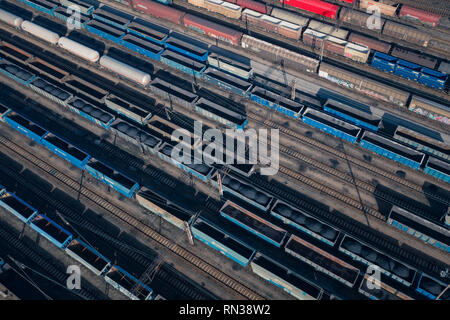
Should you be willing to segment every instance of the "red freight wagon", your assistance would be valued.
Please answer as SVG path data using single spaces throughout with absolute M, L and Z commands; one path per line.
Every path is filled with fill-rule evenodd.
M 391 48 L 391 44 L 381 41 L 352 32 L 348 39 L 349 42 L 357 43 L 358 44 L 367 46 L 369 49 L 377 51 L 388 54 Z
M 233 2 L 244 8 L 247 8 L 264 14 L 268 13 L 266 9 L 266 5 L 263 3 L 258 2 L 251 0 L 238 0 Z
M 165 5 L 160 4 L 156 2 L 148 0 L 131 0 L 134 9 L 155 17 L 165 19 L 177 24 L 182 24 L 182 19 L 184 12 L 178 10 Z
M 340 1 L 352 4 L 354 1 L 355 0 L 340 0 Z
M 425 24 L 430 25 L 434 27 L 438 25 L 441 16 L 436 14 L 431 13 L 418 9 L 409 6 L 403 5 L 399 13 L 399 17 L 403 18 L 403 19 L 419 21 Z
M 207 20 L 194 16 L 190 14 L 186 14 L 184 18 L 184 24 L 185 26 L 200 32 L 209 36 L 223 41 L 228 42 L 234 45 L 239 45 L 239 43 L 242 33 L 232 29 L 228 28 Z
M 297 8 L 324 16 L 332 19 L 336 19 L 337 12 L 340 7 L 336 5 L 321 1 L 317 0 L 280 0 L 280 2 Z

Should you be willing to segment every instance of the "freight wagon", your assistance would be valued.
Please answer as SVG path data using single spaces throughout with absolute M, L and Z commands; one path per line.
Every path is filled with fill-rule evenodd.
M 450 164 L 447 162 L 442 161 L 438 159 L 430 157 L 425 167 L 424 172 L 434 176 L 439 179 L 443 180 L 445 182 L 450 182 Z
M 172 67 L 198 78 L 202 77 L 202 75 L 206 68 L 206 64 L 182 55 L 168 49 L 164 51 L 161 56 L 161 62 L 162 62 Z
M 101 37 L 114 42 L 119 43 L 122 36 L 124 35 L 125 31 L 119 28 L 116 28 L 110 25 L 100 22 L 96 20 L 90 20 L 85 26 L 88 31 L 93 33 Z
M 105 129 L 109 129 L 111 124 L 114 122 L 115 118 L 113 115 L 105 111 L 99 106 L 92 104 L 94 103 L 89 103 L 84 100 L 77 97 L 75 97 L 69 101 L 67 105 L 72 112 L 76 113 L 92 122 L 96 123 L 96 124 L 105 128 Z
M 184 159 L 183 152 L 181 148 L 177 154 L 173 154 L 174 146 L 166 142 L 161 147 L 158 152 L 158 156 L 162 159 L 173 164 L 177 167 L 189 173 L 206 182 L 209 180 L 215 169 L 206 165 L 200 160 L 199 160 L 197 165 L 196 160 L 192 157 L 188 159 Z
M 167 38 L 170 30 L 142 19 L 134 17 L 136 18 L 127 26 L 127 30 L 129 34 L 132 34 L 148 40 L 153 42 L 159 45 L 164 45 L 165 41 Z
M 410 103 L 408 109 L 411 111 L 421 114 L 430 118 L 450 125 L 450 107 L 435 102 L 416 95 L 413 95 Z
M 317 270 L 326 274 L 350 287 L 354 286 L 358 277 L 360 270 L 357 268 L 334 256 L 310 243 L 292 234 L 285 247 L 285 252 L 308 264 Z
M 335 136 L 348 141 L 355 144 L 361 131 L 361 128 L 350 124 L 313 109 L 308 108 L 304 113 L 302 117 L 303 122 Z
M 9 124 L 12 128 L 24 134 L 33 140 L 39 143 L 42 138 L 47 132 L 46 130 L 39 126 L 35 124 L 31 121 L 13 111 L 8 111 L 4 116 L 5 122 Z
M 421 23 L 429 26 L 436 27 L 439 23 L 441 16 L 436 14 L 430 13 L 431 12 L 421 10 L 410 6 L 404 5 L 402 5 L 402 7 L 398 15 L 401 18 L 407 20 Z
M 359 262 L 367 266 L 376 266 L 381 273 L 407 286 L 411 286 L 414 280 L 416 272 L 415 270 L 405 265 L 361 242 L 347 235 L 345 235 L 339 247 L 339 251 L 340 251 L 349 256 L 354 260 Z
M 423 47 L 427 47 L 431 39 L 431 35 L 428 33 L 412 27 L 404 25 L 391 21 L 387 21 L 385 22 L 382 34 L 388 36 L 417 45 Z
M 301 116 L 301 113 L 303 109 L 303 105 L 297 102 L 265 89 L 255 86 L 251 91 L 250 95 L 250 99 L 254 101 L 259 104 L 275 110 L 290 117 L 297 119 Z
M 183 19 L 184 25 L 185 27 L 189 28 L 213 38 L 229 43 L 233 45 L 238 45 L 241 37 L 242 33 L 235 30 L 198 17 L 190 14 L 186 14 Z
M 60 248 L 64 248 L 72 239 L 72 234 L 54 222 L 54 221 L 42 214 L 38 214 L 31 220 L 30 224 L 31 228 L 38 232 L 38 233 L 42 235 L 55 245 Z
M 245 80 L 226 73 L 221 71 L 214 68 L 208 68 L 203 72 L 202 76 L 204 80 L 232 93 L 245 97 L 247 96 L 249 91 L 252 86 L 251 82 Z
M 320 300 L 323 296 L 323 289 L 311 283 L 304 278 L 271 259 L 259 253 L 257 253 L 251 263 L 252 272 L 276 286 L 281 288 L 289 294 L 300 300 Z
M 228 200 L 220 210 L 220 215 L 237 225 L 249 231 L 257 236 L 279 248 L 280 248 L 287 235 L 287 231 L 269 222 L 232 202 Z
M 161 45 L 159 45 L 141 37 L 130 34 L 126 34 L 121 37 L 119 44 L 120 44 L 127 48 L 154 60 L 159 61 L 162 53 L 163 53 L 164 49 Z
M 125 117 L 128 119 L 133 121 L 141 125 L 146 125 L 153 114 L 148 110 L 147 110 L 140 106 L 138 106 L 113 94 L 109 94 L 104 100 L 107 107 Z
M 70 162 L 70 163 L 83 170 L 85 167 L 87 162 L 90 158 L 90 155 L 89 155 L 75 147 L 68 142 L 51 133 L 47 133 L 41 140 L 40 143 L 47 148 L 57 155 Z
M 174 51 L 191 58 L 196 60 L 202 62 L 206 61 L 208 57 L 208 50 L 200 47 L 196 45 L 175 37 L 169 37 L 164 43 L 166 48 Z
M 226 107 L 204 98 L 200 98 L 196 103 L 194 107 L 194 110 L 206 117 L 210 118 L 229 127 L 234 128 L 238 130 L 243 130 L 246 126 L 248 121 L 245 116 L 234 111 Z
M 60 85 L 52 84 L 45 80 L 39 77 L 30 82 L 30 88 L 51 100 L 60 104 L 64 106 L 68 106 L 68 103 L 71 99 L 74 96 L 66 90 L 62 89 Z
M 316 20 L 311 19 L 308 26 L 308 29 L 312 29 L 319 32 L 324 33 L 330 36 L 343 40 L 347 39 L 348 33 L 350 33 L 346 30 L 338 28 L 336 26 L 320 22 Z
M 393 6 L 388 3 L 383 3 L 383 1 L 364 0 L 360 0 L 359 3 L 359 7 L 362 9 L 366 9 L 363 11 L 367 11 L 367 9 L 371 7 L 376 6 L 380 13 L 384 15 L 394 17 L 397 9 L 399 5 Z
M 1 9 L 0 10 L 0 21 L 1 21 L 10 25 L 16 28 L 20 28 L 21 25 L 23 21 L 24 20 L 20 17 L 15 15 L 8 11 Z
M 219 251 L 224 255 L 243 266 L 247 266 L 255 253 L 255 250 L 242 243 L 215 227 L 200 219 L 196 219 L 195 223 L 191 227 L 193 236 L 214 249 Z
M 83 241 L 79 239 L 73 239 L 69 244 L 65 250 L 67 254 L 77 261 L 81 263 L 95 274 L 98 275 L 102 275 L 111 265 L 111 261 L 103 256 L 96 250 L 87 244 Z
M 147 151 L 151 153 L 155 153 L 159 147 L 161 143 L 161 139 L 158 138 L 120 119 L 119 119 L 111 126 L 111 130 L 127 141 L 137 146 L 143 150 Z
M 357 108 L 349 105 L 345 103 L 340 102 L 333 99 L 328 99 L 324 105 L 324 111 L 325 111 L 344 120 L 352 123 L 358 126 L 369 129 L 373 131 L 378 131 L 379 126 L 381 122 L 381 118 L 368 113 L 364 112 Z
M 57 1 L 49 0 L 20 0 L 20 1 L 36 10 L 43 12 L 50 15 L 53 15 L 53 11 L 60 5 Z
M 339 231 L 336 229 L 322 222 L 302 210 L 292 208 L 292 207 L 285 204 L 278 199 L 270 212 L 270 214 L 284 223 L 291 226 L 331 246 L 335 244 L 339 235 Z
M 421 274 L 417 286 L 416 291 L 423 295 L 432 300 L 436 300 L 438 296 L 442 293 L 439 300 L 450 300 L 450 290 L 447 290 L 443 293 L 446 288 L 448 285 L 425 274 Z
M 150 87 L 149 87 L 152 92 L 156 95 L 179 104 L 191 110 L 194 104 L 197 99 L 197 95 L 191 92 L 179 87 L 160 78 L 155 78 L 151 83 Z
M 420 133 L 401 126 L 398 126 L 394 134 L 394 139 L 395 139 L 417 150 L 425 153 L 445 160 L 450 162 L 450 149 L 449 145 L 441 141 L 439 141 L 428 136 Z
M 173 196 L 173 190 L 171 189 L 169 194 L 163 194 L 165 186 L 160 186 L 156 188 L 150 189 L 149 186 L 145 186 L 135 195 L 138 202 L 142 207 L 164 219 L 181 230 L 186 231 L 186 228 L 195 214 L 198 208 L 194 208 L 194 204 L 191 199 L 187 199 L 185 194 L 177 196 L 175 199 Z
M 366 36 L 353 32 L 349 35 L 348 41 L 351 42 L 366 46 L 372 50 L 380 52 L 387 54 L 390 52 L 392 45 L 389 43 L 377 40 L 373 38 Z
M 132 21 L 134 17 L 122 11 L 117 10 L 111 7 L 104 5 L 103 4 L 100 8 L 96 9 L 92 12 L 92 16 L 94 19 L 110 25 L 115 27 L 121 29 L 125 30 L 130 22 Z
M 180 139 L 174 136 L 175 140 L 172 140 L 174 130 L 175 131 L 181 129 L 180 127 L 172 122 L 162 118 L 158 116 L 153 116 L 148 123 L 148 127 L 152 130 L 156 132 L 164 137 L 169 140 L 175 141 L 178 143 L 184 143 L 188 146 L 193 149 L 199 147 L 202 143 L 201 139 L 192 132 L 187 132 L 190 138 L 190 141 L 186 141 L 185 139 Z
M 379 279 L 375 278 L 373 274 L 365 274 L 360 286 L 358 290 L 359 292 L 372 300 L 415 300 L 398 289 L 387 283 L 389 280 L 385 278 Z
M 272 203 L 273 197 L 270 196 L 259 190 L 255 187 L 251 185 L 245 183 L 237 179 L 226 176 L 222 181 L 222 188 L 225 193 L 229 193 L 233 195 L 238 197 L 248 203 L 264 211 L 267 211 Z
M 133 67 L 125 63 L 110 57 L 110 56 L 103 55 L 100 59 L 100 65 L 104 68 L 109 70 L 122 77 L 137 83 L 143 86 L 147 86 L 151 80 L 151 76 L 147 73 Z
M 271 16 L 275 17 L 282 20 L 292 23 L 299 26 L 302 29 L 307 26 L 310 19 L 302 16 L 296 13 L 276 7 L 274 7 L 271 12 Z
M 153 290 L 146 285 L 135 277 L 120 267 L 115 264 L 105 275 L 105 281 L 124 294 L 133 300 L 152 300 Z
M 0 121 L 2 121 L 3 123 L 4 119 L 3 117 L 10 109 L 1 103 L 0 104 Z
M 31 72 L 26 70 L 18 65 L 8 61 L 8 60 L 0 58 L 0 72 L 18 82 L 26 86 L 29 86 L 32 81 L 36 79 L 36 75 Z
M 29 223 L 38 213 L 38 211 L 30 205 L 21 199 L 17 196 L 7 191 L 0 185 L 0 206 L 7 210 L 18 218 L 25 223 Z
M 368 29 L 375 30 L 381 33 L 381 29 L 385 23 L 386 20 L 384 18 L 380 18 L 380 25 L 372 25 L 368 23 L 371 19 L 369 14 L 350 9 L 351 8 L 341 8 L 339 15 L 339 20 L 346 23 L 356 26 L 363 29 Z
M 250 0 L 232 0 L 228 2 L 230 2 L 234 3 L 242 7 L 242 8 L 246 8 L 265 14 L 269 14 L 270 12 L 270 7 L 268 6 L 264 3 L 256 1 Z
M 110 186 L 117 191 L 129 198 L 131 198 L 135 192 L 139 189 L 139 184 L 131 179 L 122 174 L 115 170 L 109 167 L 97 160 L 92 158 L 88 162 L 86 166 L 87 172 L 97 179 Z
M 253 75 L 253 71 L 250 65 L 239 61 L 223 54 L 215 53 L 213 52 L 208 55 L 208 65 L 218 69 L 222 71 L 227 72 L 233 75 L 239 76 L 245 80 L 247 80 Z
M 60 0 L 61 5 L 68 8 L 68 7 L 75 6 L 78 8 L 79 8 L 80 12 L 86 15 L 90 16 L 92 12 L 95 8 L 92 4 L 86 1 L 80 0 Z
M 131 0 L 131 4 L 134 9 L 150 15 L 154 17 L 163 19 L 168 20 L 173 23 L 180 25 L 182 24 L 182 19 L 185 13 L 181 11 L 165 5 L 149 0 Z
M 450 253 L 450 230 L 444 227 L 438 225 L 419 216 L 398 207 L 394 206 L 391 210 L 387 220 L 388 223 L 409 234 L 416 237 L 425 242 L 446 252 Z
M 65 77 L 61 82 L 65 84 L 69 88 L 76 92 L 80 99 L 82 97 L 87 97 L 91 99 L 100 105 L 102 105 L 104 100 L 109 92 L 97 86 L 90 81 L 85 80 L 73 75 L 70 75 Z
M 345 70 L 329 65 L 325 63 L 321 63 L 319 71 L 319 76 L 327 79 L 338 84 L 364 93 L 370 96 L 402 106 L 406 106 L 409 97 L 409 93 L 392 87 Z
M 90 16 L 81 13 L 79 16 L 79 21 L 75 21 L 74 19 L 71 19 L 73 15 L 67 8 L 63 7 L 58 7 L 54 12 L 54 16 L 59 19 L 65 22 L 68 27 L 70 25 L 76 28 L 77 27 L 86 28 L 86 23 L 90 21 L 91 20 Z
M 317 14 L 321 16 L 327 17 L 331 19 L 336 19 L 337 12 L 340 7 L 339 6 L 322 1 L 318 0 L 279 0 L 283 3 L 297 8 L 306 11 Z
M 366 131 L 363 135 L 360 142 L 361 146 L 378 154 L 403 164 L 417 170 L 419 169 L 424 159 L 425 155 L 422 153 L 414 150 L 392 141 L 379 135 Z
M 315 59 L 299 54 L 264 41 L 258 39 L 247 35 L 243 35 L 241 41 L 241 46 L 246 49 L 259 53 L 261 56 L 280 64 L 282 60 L 285 68 L 291 68 L 294 70 L 305 71 L 309 72 L 316 73 L 319 66 L 319 61 Z
M 420 54 L 410 50 L 398 47 L 395 47 L 392 52 L 391 55 L 398 58 L 417 64 L 428 68 L 433 69 L 436 67 L 437 63 L 438 62 L 436 58 L 432 57 L 422 54 Z

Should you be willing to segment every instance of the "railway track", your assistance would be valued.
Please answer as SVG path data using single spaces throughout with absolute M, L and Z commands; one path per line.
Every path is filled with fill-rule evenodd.
M 7 148 L 18 156 L 42 170 L 84 197 L 88 200 L 101 207 L 111 214 L 129 225 L 148 237 L 162 245 L 200 270 L 204 272 L 222 284 L 233 290 L 249 300 L 260 300 L 264 298 L 254 292 L 241 283 L 232 278 L 182 247 L 171 241 L 137 219 L 126 213 L 126 211 L 113 204 L 89 189 L 80 185 L 79 183 L 47 163 L 41 160 L 4 136 L 0 136 L 0 143 L 3 147 Z
M 0 235 L 1 245 L 8 245 L 8 251 L 16 251 L 20 255 L 28 260 L 32 261 L 39 266 L 39 268 L 46 272 L 48 276 L 51 276 L 53 280 L 59 283 L 63 286 L 65 286 L 67 278 L 67 274 L 51 264 L 34 250 L 24 243 L 21 239 L 4 228 L 4 226 L 0 224 Z M 102 299 L 106 299 L 106 296 L 101 296 L 97 294 L 86 288 L 85 284 L 77 293 L 86 298 L 91 300 Z
M 300 141 L 321 150 L 350 162 L 374 174 L 395 182 L 414 191 L 425 194 L 426 196 L 446 205 L 450 205 L 450 199 L 424 191 L 421 186 L 375 166 L 368 164 L 361 160 L 306 136 L 300 134 L 290 129 L 284 127 L 268 119 L 261 120 L 261 116 L 254 113 L 248 112 L 246 117 L 271 128 L 277 129 L 284 134 L 292 138 L 296 141 Z M 373 184 L 361 181 L 356 181 L 354 178 L 347 174 L 343 173 L 320 162 L 302 155 L 298 152 L 289 148 L 280 146 L 280 149 L 287 154 L 306 162 L 317 167 L 322 170 L 332 174 L 348 182 L 355 183 L 360 187 L 365 189 L 366 191 L 374 193 L 377 189 Z M 406 208 L 414 209 L 412 206 L 405 203 Z

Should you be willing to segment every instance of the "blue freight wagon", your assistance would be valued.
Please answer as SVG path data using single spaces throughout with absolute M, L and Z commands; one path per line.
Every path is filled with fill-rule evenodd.
M 133 34 L 140 37 L 148 40 L 159 45 L 163 46 L 169 34 L 170 30 L 161 26 L 157 25 L 145 20 L 137 18 L 128 25 L 127 29 L 129 34 Z
M 92 17 L 95 19 L 120 29 L 126 30 L 126 29 L 129 24 L 134 18 L 134 16 L 107 6 L 103 4 L 100 8 L 96 9 L 92 12 Z
M 72 239 L 72 234 L 68 231 L 63 228 L 49 218 L 42 214 L 37 214 L 31 221 L 30 227 L 36 231 L 41 234 L 58 247 L 63 249 Z
M 196 164 L 194 161 L 194 157 L 190 157 L 190 159 L 188 159 L 189 163 L 185 163 L 176 159 L 172 156 L 172 152 L 174 147 L 168 143 L 164 143 L 160 149 L 159 148 L 158 154 L 160 158 L 173 164 L 179 168 L 189 173 L 206 182 L 210 179 L 214 171 L 214 168 L 202 163 Z M 182 158 L 182 154 L 180 154 L 179 157 Z
M 193 236 L 216 250 L 220 251 L 224 255 L 243 266 L 247 266 L 255 253 L 255 250 L 238 241 L 215 227 L 199 219 L 197 219 L 191 228 Z
M 86 24 L 86 28 L 88 31 L 93 33 L 101 37 L 114 42 L 116 43 L 120 43 L 121 38 L 125 32 L 121 29 L 112 27 L 112 26 L 105 24 L 96 20 L 91 20 Z
M 115 118 L 113 115 L 105 111 L 101 108 L 93 105 L 94 104 L 89 103 L 84 100 L 77 97 L 75 97 L 69 101 L 67 105 L 72 112 L 76 113 L 89 120 L 105 128 L 105 129 L 109 129 L 112 123 L 114 122 Z
M 442 293 L 442 295 L 439 300 L 450 300 L 450 289 L 443 293 L 446 288 L 448 285 L 425 274 L 421 274 L 416 288 L 416 291 L 423 295 L 432 300 L 436 300 L 438 296 Z
M 0 104 L 0 121 L 3 122 L 4 120 L 3 116 L 9 111 L 10 111 L 10 109 L 2 104 L 1 102 Z
M 203 78 L 204 80 L 232 93 L 245 97 L 247 97 L 252 85 L 251 83 L 242 79 L 223 72 L 219 70 L 209 67 L 203 73 Z
M 194 110 L 206 117 L 212 119 L 229 127 L 234 128 L 238 130 L 244 130 L 248 122 L 248 118 L 244 115 L 234 111 L 229 108 L 223 106 L 202 97 L 195 103 Z
M 167 49 L 161 56 L 161 62 L 162 62 L 168 65 L 181 71 L 194 76 L 195 77 L 200 78 L 205 70 L 206 68 L 206 64 L 182 55 L 175 52 L 169 49 Z
M 449 253 L 450 253 L 450 230 L 449 230 L 443 226 L 440 226 L 417 215 L 396 206 L 393 206 L 387 220 L 388 223 L 401 230 L 431 245 Z
M 281 288 L 289 294 L 300 300 L 318 300 L 322 298 L 324 292 L 323 289 L 311 283 L 307 280 L 271 259 L 257 252 L 251 263 L 252 272 L 276 286 Z
M 191 92 L 177 86 L 164 80 L 159 78 L 155 78 L 151 83 L 150 87 L 151 91 L 160 96 L 168 100 L 181 105 L 187 108 L 191 109 L 193 105 L 197 99 L 197 95 Z
M 349 256 L 354 260 L 368 266 L 376 265 L 381 273 L 407 286 L 411 286 L 415 278 L 416 270 L 413 269 L 374 249 L 368 245 L 347 235 L 345 235 L 339 247 L 339 251 L 340 251 Z
M 91 175 L 119 192 L 129 198 L 133 196 L 134 192 L 139 189 L 139 184 L 131 179 L 95 159 L 91 158 L 86 165 L 86 169 Z
M 81 13 L 85 15 L 90 16 L 95 8 L 93 4 L 86 1 L 80 0 L 60 0 L 61 5 L 68 8 L 69 7 L 74 6 L 72 7 L 77 7 Z
M 448 163 L 432 157 L 431 156 L 428 160 L 424 170 L 427 174 L 433 175 L 435 177 L 448 183 L 450 183 L 450 164 Z
M 441 90 L 443 89 L 448 78 L 448 75 L 431 69 L 426 68 L 422 68 L 422 70 L 419 80 L 418 78 L 418 82 L 425 85 L 436 89 Z
M 336 229 L 320 221 L 301 210 L 295 209 L 278 200 L 270 212 L 271 215 L 289 225 L 333 247 L 338 238 L 340 232 Z
M 374 131 L 378 131 L 379 126 L 381 122 L 381 118 L 373 115 L 371 115 L 347 104 L 337 101 L 333 99 L 328 99 L 324 105 L 324 111 L 334 115 L 344 120 L 352 123 L 358 126 Z
M 317 128 L 330 134 L 353 143 L 356 142 L 361 131 L 359 127 L 353 125 L 345 122 L 313 109 L 308 108 L 303 115 L 302 119 L 305 123 Z
M 209 66 L 211 66 L 220 70 L 228 73 L 234 76 L 237 76 L 245 80 L 247 80 L 253 76 L 253 70 L 250 65 L 236 60 L 229 56 L 225 56 L 226 52 L 223 52 L 223 54 L 213 52 L 208 55 L 208 62 Z
M 423 153 L 414 150 L 399 144 L 388 139 L 370 132 L 366 131 L 361 139 L 360 144 L 362 147 L 372 151 L 378 154 L 418 170 L 425 156 Z
M 201 48 L 200 47 L 188 42 L 178 38 L 170 37 L 164 41 L 165 45 L 167 49 L 170 49 L 188 57 L 190 57 L 196 60 L 206 62 L 208 55 L 208 50 Z M 195 42 L 195 40 L 192 41 Z
M 285 97 L 268 90 L 255 86 L 251 91 L 250 95 L 250 99 L 261 105 L 268 107 L 288 116 L 298 119 L 300 116 L 303 109 L 303 105 L 295 101 L 288 99 Z
M 417 81 L 419 79 L 421 72 L 422 67 L 419 65 L 406 61 L 402 60 L 398 60 L 394 73 L 395 74 L 399 76 L 413 81 Z
M 51 133 L 47 133 L 41 140 L 41 144 L 46 147 L 57 155 L 63 158 L 71 163 L 80 169 L 84 169 L 90 157 L 91 156 L 75 147 L 68 142 Z
M 136 52 L 141 54 L 154 60 L 159 61 L 164 50 L 165 49 L 161 46 L 151 42 L 138 36 L 130 34 L 124 34 L 118 43 Z
M 59 3 L 55 1 L 51 0 L 20 0 L 20 1 L 33 8 L 40 11 L 50 15 L 53 15 L 54 10 L 59 7 Z
M 29 85 L 36 77 L 36 75 L 31 72 L 24 69 L 13 63 L 8 61 L 8 60 L 0 58 L 0 72 L 11 78 L 16 81 L 26 86 L 30 86 Z
M 66 8 L 62 7 L 60 7 L 55 10 L 54 11 L 54 16 L 59 19 L 66 22 L 69 26 L 70 23 L 73 26 L 77 26 L 77 22 L 81 28 L 86 28 L 86 23 L 90 21 L 91 19 L 90 17 L 86 15 L 81 13 L 79 16 L 79 20 L 75 21 L 73 18 L 73 13 Z
M 96 250 L 87 244 L 83 241 L 79 239 L 73 239 L 70 243 L 65 250 L 67 254 L 82 264 L 97 275 L 103 274 L 111 265 L 111 261 L 103 256 Z
M 27 203 L 14 194 L 10 193 L 4 189 L 0 185 L 0 206 L 10 212 L 21 220 L 25 223 L 29 223 L 29 221 L 33 219 L 38 213 L 38 211 Z
M 48 132 L 42 128 L 20 115 L 13 111 L 10 111 L 5 114 L 4 119 L 11 127 L 20 132 L 39 143 L 40 143 L 41 138 Z
M 250 232 L 279 248 L 280 248 L 284 240 L 287 236 L 287 231 L 271 223 L 228 200 L 223 206 L 220 211 L 221 216 Z
M 115 265 L 105 274 L 105 281 L 110 284 L 115 288 L 133 300 L 152 300 L 153 290 L 135 277 L 120 267 Z
M 371 63 L 371 66 L 386 72 L 394 73 L 398 59 L 389 55 L 379 52 L 375 52 L 374 56 Z

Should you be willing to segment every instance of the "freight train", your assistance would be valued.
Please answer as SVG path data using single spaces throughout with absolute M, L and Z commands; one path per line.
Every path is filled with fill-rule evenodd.
M 329 116 L 313 110 L 308 110 L 301 105 L 285 102 L 269 91 L 256 89 L 250 91 L 251 83 L 226 74 L 224 72 L 207 68 L 204 74 L 204 79 L 232 92 L 245 96 L 249 96 L 254 101 L 296 118 L 302 117 L 303 121 L 313 126 L 354 143 L 360 138 L 361 129 L 339 120 L 333 119 Z M 5 69 L 10 62 L 5 60 L 0 71 L 10 76 L 62 105 L 68 106 L 71 110 L 108 129 L 114 120 L 114 116 L 97 107 L 87 103 L 78 97 L 74 97 L 70 94 L 56 85 L 52 85 L 28 72 L 25 77 L 23 69 L 12 65 L 8 68 L 16 68 L 14 72 L 9 72 Z M 424 154 L 390 141 L 385 138 L 369 132 L 361 136 L 359 145 L 370 150 L 416 169 L 423 167 L 425 172 L 445 181 L 449 181 L 449 173 L 447 164 L 432 157 L 425 163 Z M 198 96 L 158 78 L 151 82 L 150 88 L 156 95 L 167 96 L 170 100 L 192 108 Z M 104 55 L 99 61 L 101 66 L 136 82 L 143 86 L 148 86 L 150 82 L 150 75 L 126 64 Z M 197 103 L 194 109 L 210 117 L 230 122 L 237 117 L 231 118 L 223 113 L 223 108 L 216 106 L 214 112 L 205 109 L 204 103 Z M 169 42 L 173 48 L 177 47 L 180 52 L 188 52 L 199 61 L 206 58 L 207 51 L 196 49 L 197 53 L 193 52 L 186 42 L 179 40 Z M 295 64 L 299 65 L 303 64 L 306 71 L 314 71 L 318 64 L 312 59 L 301 55 L 284 53 Z M 250 48 L 265 48 L 269 45 L 263 41 L 244 35 L 241 42 Z M 342 117 L 342 112 L 331 112 L 337 108 L 324 107 L 326 111 Z M 321 64 L 321 73 L 326 73 L 328 77 L 332 75 L 331 70 L 324 71 L 327 65 Z M 98 31 L 100 22 L 93 20 L 88 24 L 97 23 L 94 33 Z M 351 122 L 359 116 L 355 116 L 351 118 L 347 117 L 342 120 Z M 205 175 L 195 172 L 199 178 L 205 180 Z M 123 130 L 115 130 L 120 135 L 127 135 Z M 22 74 L 25 80 L 17 78 L 16 74 Z M 273 53 L 273 56 L 280 56 L 280 50 Z M 76 44 L 76 48 L 85 48 L 80 44 Z M 107 26 L 111 30 L 112 26 L 103 25 L 103 31 Z M 130 139 L 136 141 L 137 134 Z M 190 168 L 182 167 L 186 171 L 190 172 Z M 368 128 L 373 125 L 366 122 Z M 49 92 L 57 92 L 57 94 L 49 94 Z M 235 125 L 242 122 L 234 121 Z M 363 122 L 356 122 L 357 126 Z M 91 48 L 86 48 L 88 53 Z M 56 43 L 60 39 L 54 39 Z M 209 108 L 214 107 L 210 103 Z M 168 159 L 162 155 L 162 159 Z M 130 23 L 123 20 L 125 24 Z M 42 89 L 47 87 L 47 91 Z
M 47 239 L 56 246 L 64 251 L 70 256 L 98 276 L 100 276 L 112 286 L 133 300 L 153 300 L 153 290 L 144 283 L 129 273 L 118 265 L 113 265 L 112 261 L 107 258 L 73 234 L 17 196 L 0 185 L 0 206 L 10 214 L 18 218 L 38 233 Z
M 128 34 L 121 29 L 114 28 L 112 23 L 108 25 L 96 20 L 91 21 L 86 27 L 91 31 L 107 39 L 137 51 L 153 59 L 159 60 L 163 51 L 161 45 L 166 47 L 171 52 L 167 52 L 162 60 L 174 67 L 197 76 L 203 73 L 207 81 L 214 82 L 228 89 L 234 87 L 228 83 L 241 80 L 232 78 L 224 81 L 219 80 L 215 71 L 211 77 L 210 72 L 206 70 L 204 65 L 198 65 L 193 54 L 186 41 L 177 47 L 172 44 L 173 39 L 167 39 L 169 30 L 166 30 L 166 34 L 160 32 L 161 28 L 151 23 L 147 23 L 140 19 L 135 19 L 129 26 Z M 352 89 L 361 91 L 371 96 L 403 106 L 407 106 L 410 94 L 370 79 L 358 75 L 345 70 L 322 63 L 319 70 L 319 76 L 340 84 Z M 247 47 L 270 59 L 284 63 L 294 69 L 302 71 L 316 72 L 320 62 L 310 58 L 279 47 L 264 41 L 248 36 L 242 36 L 242 46 Z M 175 9 L 152 2 L 149 4 L 157 9 L 150 11 L 159 17 L 172 17 L 173 22 L 180 23 L 183 13 Z M 428 110 L 438 110 L 427 103 L 421 103 L 421 105 L 409 109 L 426 115 L 430 118 L 445 122 L 447 118 L 445 114 L 445 106 L 441 106 L 439 114 Z M 390 45 L 386 50 L 386 44 L 376 40 L 352 33 L 349 38 L 355 39 L 355 42 L 373 50 L 385 48 L 384 52 L 388 52 Z M 135 34 L 152 42 L 147 42 L 136 45 L 120 39 L 130 34 Z M 241 73 L 236 71 L 248 72 L 239 67 L 227 66 L 225 62 L 220 69 L 227 73 L 236 74 L 240 79 Z M 343 36 L 342 32 L 333 31 L 325 25 L 320 23 L 313 23 L 314 28 L 339 36 Z M 348 53 L 356 60 L 363 59 L 364 55 Z M 350 52 L 359 47 L 348 46 L 347 50 L 344 49 L 340 52 Z M 183 57 L 175 56 L 174 48 L 178 48 L 178 53 L 182 53 Z M 214 60 L 208 58 L 208 62 L 212 62 L 212 66 L 216 67 Z M 247 94 L 237 87 L 238 94 Z M 208 55 L 208 51 L 203 51 L 203 59 Z M 327 45 L 327 48 L 338 48 L 333 45 Z M 151 46 L 152 52 L 143 48 Z M 159 47 L 155 48 L 153 43 L 158 43 Z M 437 83 L 430 80 L 423 83 Z M 426 58 L 420 58 L 425 64 Z M 409 57 L 415 56 L 410 52 Z M 426 79 L 431 79 L 429 74 Z M 223 80 L 223 75 L 219 74 Z

